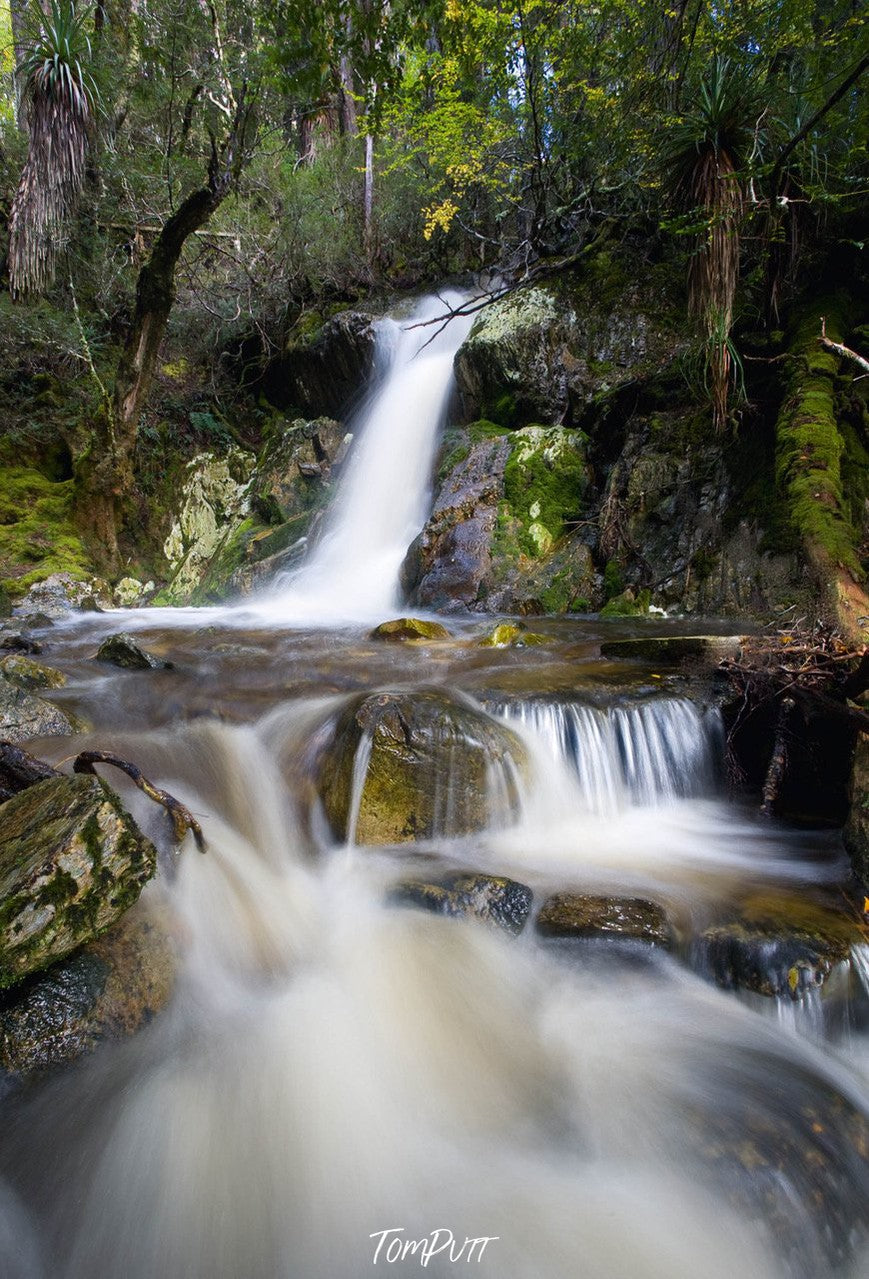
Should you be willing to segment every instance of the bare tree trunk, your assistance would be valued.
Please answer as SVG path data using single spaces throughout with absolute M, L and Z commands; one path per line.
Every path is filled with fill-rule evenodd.
M 132 460 L 140 416 L 152 382 L 160 349 L 175 296 L 175 270 L 188 237 L 203 227 L 228 194 L 241 161 L 238 151 L 244 116 L 243 93 L 230 135 L 220 160 L 214 149 L 206 184 L 190 193 L 164 225 L 147 260 L 139 272 L 132 321 L 117 368 L 113 395 L 96 422 L 92 447 L 79 464 L 79 517 L 101 549 L 109 571 L 118 566 L 118 531 L 123 503 L 133 489 Z
M 15 122 L 22 132 L 27 132 L 27 123 L 22 102 L 22 92 L 23 86 L 17 69 L 23 59 L 24 49 L 27 4 L 26 0 L 10 0 L 10 11 L 14 61 L 13 76 Z
M 371 264 L 373 253 L 373 223 L 374 139 L 372 134 L 367 133 L 365 140 L 365 162 L 363 204 L 363 244 L 367 262 Z
M 342 136 L 355 137 L 357 130 L 357 106 L 353 90 L 353 79 L 351 66 L 347 55 L 343 55 L 340 60 L 339 69 L 340 95 L 340 128 Z

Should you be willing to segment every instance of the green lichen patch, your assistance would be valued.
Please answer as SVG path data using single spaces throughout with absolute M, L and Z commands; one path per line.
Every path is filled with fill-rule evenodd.
M 32 584 L 52 574 L 64 572 L 78 579 L 87 579 L 91 570 L 87 555 L 73 521 L 72 509 L 74 484 L 72 480 L 54 483 L 34 469 L 21 467 L 2 467 L 0 471 L 0 584 L 14 598 L 20 598 Z

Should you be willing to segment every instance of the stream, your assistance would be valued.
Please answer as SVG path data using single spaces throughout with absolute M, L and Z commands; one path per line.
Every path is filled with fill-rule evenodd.
M 533 618 L 546 642 L 533 647 L 481 647 L 493 618 L 445 617 L 451 638 L 397 645 L 369 639 L 372 624 L 398 615 L 397 575 L 403 551 L 423 518 L 436 434 L 448 397 L 452 351 L 433 344 L 431 379 L 418 397 L 427 426 L 402 485 L 408 501 L 372 532 L 372 513 L 390 505 L 357 468 L 307 569 L 237 609 L 151 610 L 76 616 L 42 633 L 47 660 L 69 676 L 56 701 L 88 723 L 88 732 L 32 747 L 55 763 L 86 747 L 117 752 L 189 806 L 203 824 L 209 851 L 174 851 L 164 813 L 116 774 L 108 778 L 161 852 L 161 872 L 142 894 L 169 926 L 179 952 L 176 990 L 169 1007 L 142 1032 L 27 1090 L 4 1097 L 0 1192 L 0 1275 L 26 1279 L 351 1279 L 382 1269 L 393 1275 L 474 1273 L 499 1279 L 857 1279 L 866 1273 L 869 1190 L 868 956 L 860 950 L 822 993 L 764 998 L 717 988 L 695 943 L 706 926 L 753 893 L 833 900 L 848 868 L 838 832 L 788 830 L 726 795 L 722 719 L 711 688 L 673 669 L 600 655 L 603 638 L 732 632 L 727 622 Z M 456 834 L 447 801 L 429 838 L 382 848 L 335 837 L 315 787 L 318 749 L 351 699 L 365 693 L 416 693 L 442 690 L 519 735 L 530 763 L 519 778 L 492 772 L 485 828 Z M 533 892 L 532 917 L 519 934 L 391 903 L 397 880 L 431 878 L 449 867 L 515 879 Z M 676 922 L 676 946 L 550 938 L 533 925 L 536 911 L 554 893 L 651 898 Z M 123 672 L 92 660 L 102 637 L 126 629 L 173 669 Z M 369 521 L 358 561 L 342 537 Z M 399 404 L 408 405 L 407 368 L 398 356 Z

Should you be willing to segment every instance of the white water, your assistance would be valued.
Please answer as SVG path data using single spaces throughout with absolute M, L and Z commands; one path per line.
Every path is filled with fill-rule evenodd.
M 378 390 L 350 426 L 355 439 L 323 535 L 303 566 L 280 577 L 259 601 L 246 605 L 243 613 L 276 622 L 315 622 L 320 625 L 385 619 L 399 606 L 399 572 L 409 545 L 421 529 L 428 513 L 431 477 L 438 437 L 453 384 L 453 360 L 475 317 L 459 316 L 444 324 L 426 324 L 466 301 L 469 295 L 449 290 L 423 299 L 406 321 L 386 320 L 379 325 L 377 363 L 387 370 Z

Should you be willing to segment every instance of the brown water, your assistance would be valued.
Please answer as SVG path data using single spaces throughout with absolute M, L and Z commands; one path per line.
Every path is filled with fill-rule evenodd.
M 684 957 L 594 945 L 545 943 L 530 924 L 520 937 L 383 904 L 397 876 L 450 864 L 510 875 L 533 888 L 536 908 L 549 892 L 568 889 L 652 895 L 691 933 L 747 888 L 825 893 L 845 872 L 837 834 L 786 831 L 727 799 L 722 788 L 720 722 L 706 690 L 675 672 L 601 659 L 599 640 L 632 633 L 638 623 L 534 620 L 553 643 L 532 649 L 481 649 L 476 642 L 492 621 L 450 622 L 455 639 L 421 646 L 372 643 L 361 632 L 249 628 L 238 613 L 148 613 L 87 618 L 45 632 L 45 660 L 70 675 L 62 700 L 93 726 L 87 735 L 43 744 L 55 762 L 84 746 L 116 750 L 190 805 L 204 825 L 210 852 L 172 852 L 163 813 L 126 787 L 125 799 L 164 853 L 161 874 L 144 892 L 170 913 L 180 940 L 178 991 L 164 1015 L 128 1044 L 105 1047 L 82 1066 L 4 1103 L 0 1272 L 16 1279 L 354 1279 L 378 1268 L 399 1276 L 467 1270 L 501 1279 L 675 1279 L 682 1276 L 806 1279 L 864 1275 L 869 1189 L 866 1159 L 867 1058 L 858 997 L 832 1034 L 816 997 L 795 1009 L 757 998 L 752 1005 L 701 980 Z M 534 765 L 518 814 L 477 835 L 391 851 L 339 846 L 329 835 L 310 784 L 311 744 L 355 691 L 441 686 L 475 697 L 524 732 Z M 171 671 L 124 673 L 92 660 L 101 636 L 121 623 L 175 665 Z M 642 628 L 668 634 L 679 627 L 662 621 Z

